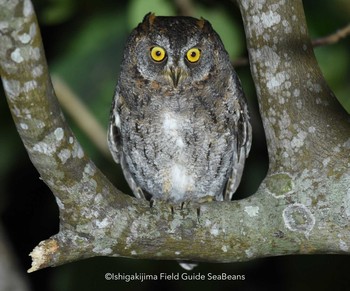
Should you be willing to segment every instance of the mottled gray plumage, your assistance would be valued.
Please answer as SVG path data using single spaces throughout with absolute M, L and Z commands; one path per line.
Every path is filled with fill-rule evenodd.
M 180 203 L 186 201 L 203 201 L 211 197 L 217 200 L 230 200 L 239 185 L 245 161 L 250 149 L 251 141 L 251 130 L 246 102 L 237 76 L 230 62 L 229 57 L 220 39 L 208 21 L 187 17 L 157 17 L 149 13 L 131 34 L 126 45 L 119 79 L 112 106 L 108 138 L 109 146 L 115 161 L 121 164 L 125 176 L 135 196 L 139 198 L 151 197 L 168 201 L 172 203 Z M 153 47 L 162 48 L 154 52 L 156 60 L 152 59 L 151 52 Z M 191 48 L 197 48 L 194 52 L 187 53 Z M 199 60 L 195 59 L 200 54 Z

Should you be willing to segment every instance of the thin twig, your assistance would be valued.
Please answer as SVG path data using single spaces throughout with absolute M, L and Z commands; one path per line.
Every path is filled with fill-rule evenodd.
M 240 57 L 238 58 L 233 61 L 232 62 L 233 67 L 237 68 L 238 67 L 243 67 L 249 65 L 249 59 L 245 57 Z
M 348 25 L 338 30 L 334 33 L 325 37 L 318 38 L 311 41 L 312 45 L 314 48 L 316 47 L 334 44 L 347 37 L 350 35 L 350 24 L 348 24 Z M 246 66 L 250 63 L 249 62 L 248 58 L 247 58 L 242 57 L 231 62 L 235 68 L 240 67 Z
M 179 11 L 179 14 L 183 16 L 193 16 L 195 10 L 191 1 L 192 0 L 175 0 L 175 4 L 177 7 Z
M 338 30 L 334 33 L 325 37 L 320 38 L 312 40 L 312 43 L 313 47 L 317 47 L 320 46 L 333 44 L 338 42 L 342 39 L 345 38 L 350 35 L 350 24 L 348 24 L 348 25 Z

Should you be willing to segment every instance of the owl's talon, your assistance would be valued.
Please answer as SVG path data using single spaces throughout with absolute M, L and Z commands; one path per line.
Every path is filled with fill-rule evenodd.
M 182 211 L 185 207 L 186 202 L 184 200 L 181 204 L 180 208 Z
M 152 197 L 149 201 L 149 204 L 150 208 L 154 209 L 158 207 L 156 206 L 161 206 L 164 202 L 165 204 L 165 205 L 170 212 L 173 217 L 175 213 L 175 210 L 176 206 L 175 206 L 169 202 L 166 201 L 153 198 Z
M 169 206 L 172 216 L 174 216 L 175 211 L 174 210 L 174 206 L 173 205 L 169 205 Z

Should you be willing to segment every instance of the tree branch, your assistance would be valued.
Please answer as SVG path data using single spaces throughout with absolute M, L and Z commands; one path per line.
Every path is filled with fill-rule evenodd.
M 254 1 L 240 1 L 240 7 L 244 22 L 252 74 L 259 100 L 259 104 L 268 144 L 270 160 L 270 170 L 275 171 L 287 170 L 297 173 L 306 169 L 317 169 L 328 172 L 335 168 L 340 169 L 349 169 L 349 117 L 332 93 L 323 77 L 316 60 L 308 34 L 301 0 L 294 0 L 285 5 L 277 4 L 273 1 L 267 1 L 260 9 L 260 4 L 253 4 Z M 327 162 L 329 158 L 333 162 Z
M 195 14 L 194 13 L 195 9 L 191 0 L 175 0 L 175 4 L 176 6 L 179 11 L 179 15 L 187 16 L 191 16 Z
M 334 33 L 322 38 L 315 39 L 312 41 L 312 45 L 315 47 L 320 46 L 333 44 L 338 42 L 342 39 L 345 38 L 350 35 L 350 24 L 349 24 L 344 27 L 338 30 Z
M 350 24 L 348 24 L 348 25 L 336 31 L 336 32 L 325 37 L 323 37 L 312 40 L 312 45 L 314 48 L 320 46 L 329 45 L 334 44 L 347 37 L 350 35 Z M 243 57 L 233 61 L 232 63 L 234 67 L 238 67 L 245 66 L 249 64 L 249 60 L 246 58 L 244 58 Z
M 349 170 L 350 128 L 349 117 L 337 102 L 322 76 L 314 57 L 307 30 L 301 1 L 297 0 L 283 2 L 270 0 L 263 2 L 248 0 L 239 1 L 246 32 L 251 68 L 257 91 L 269 149 L 270 167 L 268 175 L 254 196 L 240 201 L 206 203 L 201 205 L 199 219 L 195 208 L 176 209 L 175 213 L 171 214 L 166 204 L 160 202 L 151 209 L 147 202 L 123 194 L 114 187 L 87 157 L 65 121 L 55 96 L 49 76 L 37 23 L 32 5 L 29 0 L 23 0 L 16 3 L 9 1 L 0 1 L 0 70 L 7 100 L 19 133 L 31 159 L 43 179 L 55 195 L 60 212 L 60 232 L 49 239 L 41 242 L 31 253 L 33 263 L 30 272 L 49 266 L 55 266 L 72 261 L 95 256 L 119 256 L 135 258 L 172 259 L 219 262 L 229 262 L 249 260 L 254 258 L 290 254 L 333 253 L 349 253 L 350 239 L 350 175 Z
M 87 107 L 81 102 L 78 96 L 76 96 L 69 86 L 58 76 L 52 76 L 52 80 L 54 88 L 60 104 L 72 118 L 77 124 L 80 128 L 90 139 L 103 155 L 109 158 L 112 158 L 108 148 L 107 141 L 107 134 L 105 130 L 91 113 Z

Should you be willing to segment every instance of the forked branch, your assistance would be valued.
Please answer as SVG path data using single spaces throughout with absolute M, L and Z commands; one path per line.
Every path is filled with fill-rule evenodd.
M 252 72 L 257 91 L 269 149 L 270 163 L 270 172 L 255 195 L 244 200 L 229 202 L 212 202 L 201 205 L 199 219 L 195 209 L 187 208 L 170 213 L 167 206 L 160 202 L 151 209 L 147 202 L 123 194 L 112 185 L 85 154 L 66 122 L 60 109 L 51 84 L 35 14 L 30 0 L 22 0 L 17 3 L 9 0 L 0 2 L 0 69 L 3 85 L 15 124 L 31 159 L 43 179 L 55 195 L 60 212 L 60 232 L 39 244 L 31 254 L 33 262 L 30 272 L 49 266 L 55 266 L 79 259 L 96 256 L 119 256 L 137 258 L 172 259 L 217 262 L 228 262 L 249 260 L 254 258 L 287 254 L 316 253 L 349 253 L 350 241 L 350 175 L 349 170 L 350 128 L 349 117 L 337 102 L 322 76 L 315 60 L 308 35 L 301 1 L 265 1 L 243 0 L 239 1 L 245 27 Z

